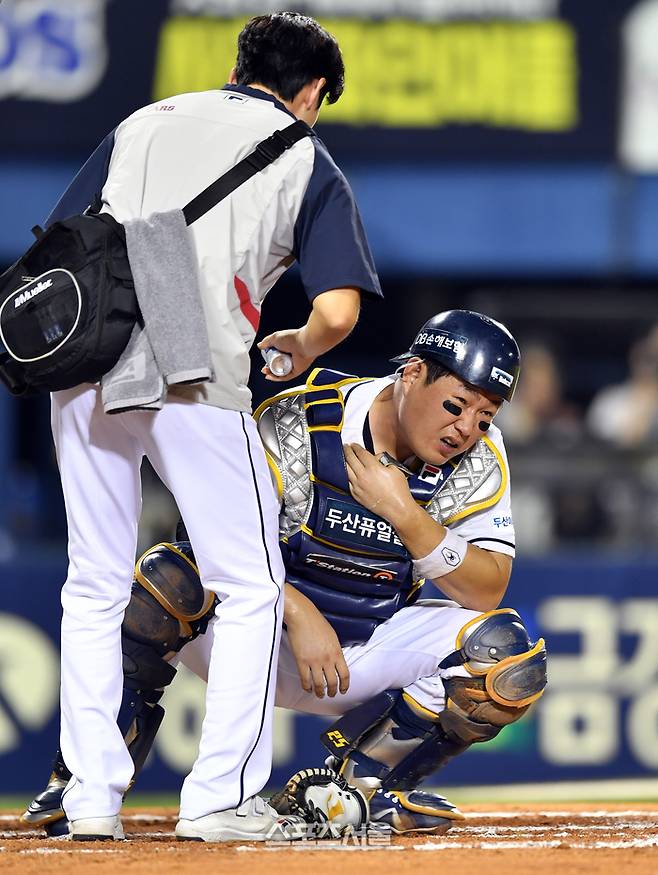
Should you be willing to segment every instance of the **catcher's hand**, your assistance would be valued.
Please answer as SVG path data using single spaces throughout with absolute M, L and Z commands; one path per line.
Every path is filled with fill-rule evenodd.
M 328 824 L 339 834 L 350 828 L 355 830 L 367 824 L 369 819 L 369 806 L 364 794 L 356 788 L 349 785 L 346 780 L 328 768 L 313 768 L 300 771 L 291 777 L 285 788 L 270 799 L 270 804 L 280 815 L 299 815 L 308 823 Z

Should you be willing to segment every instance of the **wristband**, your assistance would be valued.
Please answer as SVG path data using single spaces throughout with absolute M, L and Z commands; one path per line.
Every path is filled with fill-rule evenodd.
M 434 579 L 439 578 L 452 572 L 461 565 L 467 555 L 468 541 L 448 529 L 446 536 L 429 555 L 413 561 L 415 579 Z

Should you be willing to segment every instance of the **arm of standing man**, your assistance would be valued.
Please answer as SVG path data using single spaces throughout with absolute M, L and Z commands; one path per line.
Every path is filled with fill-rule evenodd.
M 269 380 L 281 382 L 294 379 L 309 368 L 315 358 L 330 350 L 348 336 L 357 322 L 362 298 L 381 299 L 382 292 L 363 224 L 349 183 L 331 158 L 322 142 L 316 137 L 312 140 L 314 148 L 314 165 L 294 228 L 293 254 L 299 265 L 301 282 L 312 305 L 312 311 L 306 324 L 301 328 L 278 331 L 266 337 L 258 344 L 259 348 L 274 347 L 293 356 L 293 371 L 284 377 L 275 377 L 266 366 L 262 371 Z
M 271 381 L 287 381 L 299 376 L 308 369 L 316 358 L 334 347 L 348 336 L 356 324 L 360 308 L 360 292 L 358 288 L 344 288 L 326 291 L 313 299 L 312 310 L 306 324 L 301 328 L 278 331 L 267 336 L 258 344 L 258 348 L 263 349 L 273 347 L 292 356 L 293 370 L 284 377 L 275 377 L 266 365 L 261 371 Z

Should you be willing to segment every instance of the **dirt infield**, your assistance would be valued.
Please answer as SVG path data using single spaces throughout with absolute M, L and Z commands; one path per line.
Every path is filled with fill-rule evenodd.
M 173 837 L 176 813 L 169 809 L 128 810 L 123 817 L 128 842 L 72 844 L 65 840 L 46 840 L 40 833 L 24 829 L 13 814 L 0 816 L 0 870 L 4 873 L 65 873 L 73 875 L 125 872 L 131 875 L 150 875 L 159 868 L 181 875 L 197 875 L 205 871 L 238 875 L 305 875 L 312 866 L 314 875 L 355 872 L 375 875 L 394 862 L 396 875 L 411 875 L 423 867 L 455 871 L 463 875 L 519 875 L 531 871 L 535 875 L 555 875 L 556 871 L 567 873 L 602 873 L 650 875 L 658 874 L 658 803 L 545 806 L 521 805 L 481 806 L 463 809 L 468 819 L 445 835 L 402 838 L 383 836 L 340 843 L 304 842 L 284 846 L 255 843 L 223 846 L 176 842 Z

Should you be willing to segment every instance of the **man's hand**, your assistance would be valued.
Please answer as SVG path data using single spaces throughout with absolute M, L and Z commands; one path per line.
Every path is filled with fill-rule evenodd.
M 259 342 L 257 346 L 260 350 L 273 347 L 280 351 L 289 354 L 292 358 L 293 370 L 284 376 L 276 376 L 266 364 L 261 370 L 268 380 L 274 381 L 285 382 L 299 376 L 309 369 L 317 354 L 309 354 L 305 344 L 305 327 L 301 328 L 284 330 L 272 333 Z
M 341 646 L 335 631 L 310 600 L 297 591 L 294 591 L 294 612 L 287 609 L 285 619 L 290 645 L 296 661 L 302 687 L 307 692 L 314 691 L 318 698 L 324 698 L 325 688 L 329 697 L 334 697 L 338 690 L 345 694 L 349 688 L 350 677 Z M 286 591 L 286 605 L 290 602 L 289 595 L 291 588 L 288 584 Z
M 270 381 L 284 382 L 296 378 L 306 371 L 317 357 L 330 350 L 348 336 L 358 319 L 360 303 L 360 291 L 355 288 L 345 288 L 325 291 L 314 298 L 311 313 L 307 322 L 303 327 L 275 332 L 260 341 L 257 345 L 259 349 L 274 347 L 292 356 L 293 368 L 290 373 L 282 377 L 275 376 L 266 365 L 261 371 Z
M 446 537 L 446 528 L 435 520 L 415 502 L 411 495 L 405 475 L 396 466 L 383 466 L 375 456 L 356 444 L 345 444 L 344 451 L 351 494 L 358 502 L 389 522 L 412 557 L 418 559 L 428 556 Z M 512 560 L 509 556 L 482 549 L 473 544 L 467 544 L 466 558 L 458 568 L 433 582 L 445 596 L 468 609 L 484 612 L 497 608 L 504 596 L 511 571 Z
M 351 494 L 358 502 L 371 511 L 382 517 L 395 526 L 397 521 L 404 515 L 414 511 L 417 507 L 410 493 L 405 475 L 395 466 L 384 466 L 379 462 L 379 458 L 357 444 L 344 444 L 344 452 Z

